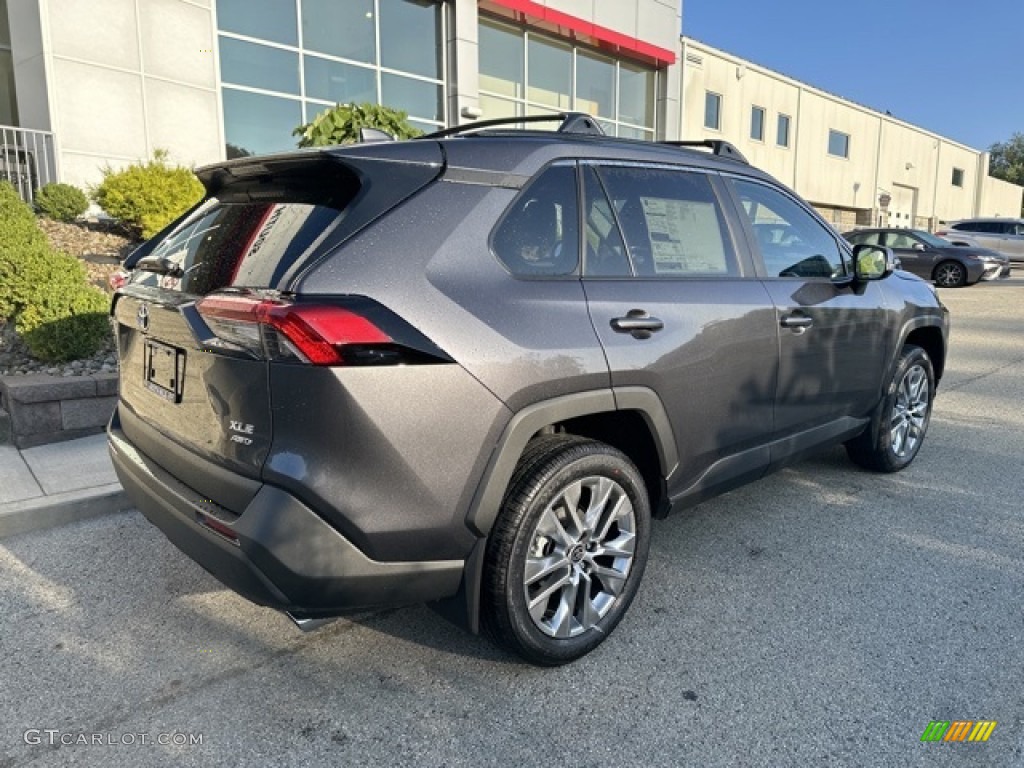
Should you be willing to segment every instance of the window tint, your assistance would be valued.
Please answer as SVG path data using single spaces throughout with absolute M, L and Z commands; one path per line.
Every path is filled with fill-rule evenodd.
M 766 185 L 738 180 L 734 180 L 734 185 L 750 222 L 769 276 L 776 277 L 815 277 L 830 278 L 845 275 L 847 271 L 842 251 L 829 230 L 808 212 L 786 195 Z
M 628 277 L 632 273 L 624 242 L 613 210 L 593 167 L 585 167 L 584 173 L 585 247 L 584 275 L 591 277 Z
M 579 255 L 578 210 L 576 195 L 575 166 L 554 166 L 545 171 L 520 194 L 494 233 L 492 244 L 497 256 L 513 274 L 524 276 L 555 276 L 572 274 L 576 269 Z
M 700 173 L 644 168 L 602 167 L 598 173 L 608 193 L 622 229 L 635 274 L 640 277 L 675 277 L 739 275 L 738 265 L 721 211 L 709 179 Z
M 720 114 L 722 97 L 718 94 L 708 91 L 705 98 L 705 108 L 704 127 L 718 131 L 721 127 Z
M 155 248 L 148 258 L 168 260 L 178 269 L 165 275 L 140 269 L 133 273 L 133 282 L 201 296 L 228 286 L 265 288 L 276 286 L 295 265 L 307 255 L 323 233 L 340 215 L 339 210 L 327 206 L 296 203 L 223 204 L 213 200 L 201 207 Z
M 218 26 L 220 30 L 270 40 L 284 44 L 297 45 L 297 38 L 296 6 L 293 0 L 218 0 L 216 5 Z
M 880 233 L 875 232 L 871 233 L 853 234 L 847 238 L 851 243 L 860 244 L 881 245 L 881 237 Z
M 1000 224 L 993 222 L 963 222 L 952 227 L 959 231 L 990 233 L 1000 233 Z

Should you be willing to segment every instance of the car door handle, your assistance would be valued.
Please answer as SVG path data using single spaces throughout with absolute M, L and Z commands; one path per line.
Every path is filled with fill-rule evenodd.
M 612 329 L 621 333 L 629 333 L 635 338 L 642 339 L 650 337 L 652 333 L 664 329 L 664 322 L 658 318 L 650 316 L 646 311 L 639 309 L 631 309 L 626 316 L 613 318 L 610 322 Z
M 813 318 L 801 313 L 793 313 L 782 318 L 781 323 L 783 327 L 794 329 L 805 329 L 813 326 Z

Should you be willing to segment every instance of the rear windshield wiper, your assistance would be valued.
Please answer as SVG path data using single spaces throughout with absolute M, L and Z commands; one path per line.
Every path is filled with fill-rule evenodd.
M 183 276 L 184 272 L 180 264 L 166 257 L 154 256 L 148 256 L 139 260 L 135 265 L 135 269 L 172 277 L 179 278 Z

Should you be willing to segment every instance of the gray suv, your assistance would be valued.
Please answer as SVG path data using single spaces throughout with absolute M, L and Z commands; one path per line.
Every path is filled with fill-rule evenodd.
M 894 268 L 893 252 L 876 245 L 849 246 L 808 205 L 722 142 L 697 142 L 700 148 L 607 138 L 590 116 L 565 113 L 556 133 L 489 122 L 402 142 L 371 143 L 234 160 L 197 171 L 208 193 L 200 204 L 128 258 L 131 275 L 113 303 L 122 372 L 118 405 L 108 432 L 117 476 L 145 516 L 220 581 L 256 603 L 287 611 L 303 629 L 332 616 L 418 600 L 539 665 L 564 664 L 597 647 L 621 620 L 642 581 L 652 521 L 766 474 L 827 445 L 844 442 L 854 462 L 885 473 L 905 468 L 921 448 L 946 356 L 948 316 L 930 284 Z
M 1024 219 L 1002 218 L 979 218 L 953 222 L 935 233 L 957 245 L 987 248 L 999 252 L 1014 262 L 1024 262 Z

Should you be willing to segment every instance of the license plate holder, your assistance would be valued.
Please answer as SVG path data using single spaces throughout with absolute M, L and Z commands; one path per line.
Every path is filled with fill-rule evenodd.
M 144 346 L 144 383 L 147 389 L 171 403 L 180 403 L 182 399 L 183 384 L 185 368 L 185 351 L 159 342 L 147 339 Z

